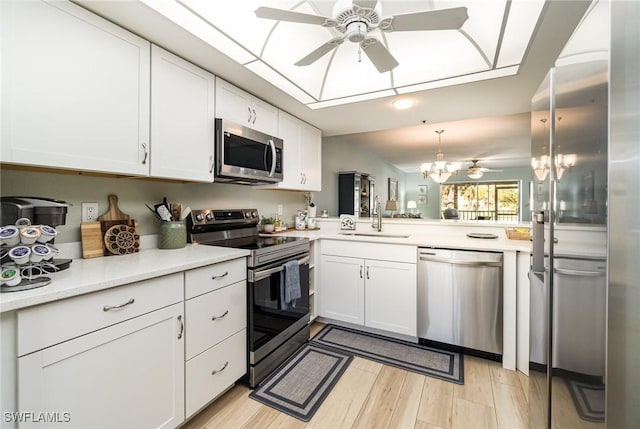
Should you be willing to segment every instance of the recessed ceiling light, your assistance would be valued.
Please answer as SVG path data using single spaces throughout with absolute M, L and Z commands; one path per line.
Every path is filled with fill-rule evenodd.
M 400 99 L 393 101 L 392 105 L 397 109 L 400 110 L 408 109 L 409 108 L 413 105 L 413 101 L 410 99 Z

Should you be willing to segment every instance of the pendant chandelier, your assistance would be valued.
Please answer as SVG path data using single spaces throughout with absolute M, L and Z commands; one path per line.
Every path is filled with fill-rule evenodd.
M 567 154 L 557 153 L 555 157 L 556 179 L 560 180 L 564 172 L 571 169 L 575 165 L 577 158 L 577 154 Z M 551 158 L 547 155 L 543 155 L 541 156 L 532 158 L 531 166 L 536 177 L 539 181 L 544 181 L 551 168 Z M 542 151 L 546 150 L 546 125 L 547 119 L 544 118 L 539 120 L 543 125 L 543 136 L 545 140 L 545 144 Z M 558 117 L 558 123 L 562 118 Z
M 448 163 L 444 161 L 444 155 L 441 149 L 441 135 L 445 130 L 437 130 L 435 131 L 438 135 L 438 151 L 435 162 L 421 163 L 420 169 L 424 177 L 425 178 L 430 177 L 438 183 L 443 183 L 453 174 L 457 174 L 461 166 L 461 162 L 454 162 Z

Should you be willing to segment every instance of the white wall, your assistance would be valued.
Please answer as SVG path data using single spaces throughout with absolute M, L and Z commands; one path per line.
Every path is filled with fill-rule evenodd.
M 305 208 L 304 192 L 264 190 L 241 185 L 226 184 L 178 183 L 140 179 L 100 177 L 75 174 L 45 173 L 3 169 L 0 173 L 1 196 L 19 195 L 56 198 L 74 204 L 69 209 L 66 220 L 66 225 L 58 228 L 59 234 L 56 243 L 80 241 L 81 202 L 98 202 L 100 214 L 108 210 L 108 195 L 113 193 L 118 196 L 120 209 L 139 221 L 141 235 L 158 234 L 159 222 L 144 204 L 152 206 L 166 196 L 169 202 L 177 202 L 195 209 L 222 209 L 257 208 L 261 216 L 274 216 L 277 212 L 277 205 L 282 203 L 284 211 L 283 218 L 293 225 L 296 210 Z

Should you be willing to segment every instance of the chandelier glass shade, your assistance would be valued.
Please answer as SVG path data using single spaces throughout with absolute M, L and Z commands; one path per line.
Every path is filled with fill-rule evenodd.
M 442 183 L 449 179 L 453 174 L 457 174 L 461 167 L 461 162 L 455 162 L 447 163 L 444 159 L 444 155 L 441 149 L 441 135 L 445 130 L 437 130 L 435 131 L 438 135 L 438 151 L 435 162 L 421 163 L 420 170 L 425 178 L 430 177 L 438 183 Z
M 577 158 L 577 154 L 565 154 L 559 153 L 555 155 L 554 163 L 556 171 L 556 179 L 560 180 L 564 172 L 571 169 L 576 164 Z M 531 164 L 534 174 L 539 181 L 544 181 L 552 167 L 551 162 L 551 157 L 547 155 L 544 155 L 532 158 Z M 546 125 L 547 119 L 539 119 L 543 124 L 543 135 L 546 135 Z M 558 118 L 559 121 L 562 118 Z

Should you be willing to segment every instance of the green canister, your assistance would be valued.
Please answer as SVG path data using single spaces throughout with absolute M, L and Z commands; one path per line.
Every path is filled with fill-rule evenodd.
M 161 222 L 160 231 L 158 242 L 158 248 L 163 249 L 176 249 L 185 247 L 186 243 L 186 224 L 182 221 L 170 221 L 166 222 Z

